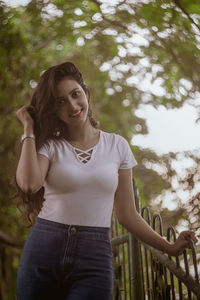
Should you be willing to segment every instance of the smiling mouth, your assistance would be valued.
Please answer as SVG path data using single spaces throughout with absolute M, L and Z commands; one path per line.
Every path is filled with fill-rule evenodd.
M 72 118 L 79 117 L 80 116 L 83 109 L 80 110 L 76 113 L 72 115 L 69 116 Z

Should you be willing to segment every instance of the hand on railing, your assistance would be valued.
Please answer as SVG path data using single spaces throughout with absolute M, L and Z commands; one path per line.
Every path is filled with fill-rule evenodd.
M 174 244 L 170 245 L 170 247 L 168 251 L 166 252 L 171 256 L 177 256 L 181 255 L 186 248 L 191 248 L 191 245 L 192 241 L 195 245 L 198 241 L 198 240 L 196 237 L 194 232 L 192 231 L 182 231 L 179 235 L 177 239 Z

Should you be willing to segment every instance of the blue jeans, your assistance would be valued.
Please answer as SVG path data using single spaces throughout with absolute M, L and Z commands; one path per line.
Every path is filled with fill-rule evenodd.
M 98 300 L 113 300 L 114 270 L 112 250 L 110 239 L 110 231 L 108 227 L 98 227 L 74 225 L 67 225 L 47 220 L 37 217 L 34 225 L 25 243 L 20 260 L 17 276 L 17 300 Z

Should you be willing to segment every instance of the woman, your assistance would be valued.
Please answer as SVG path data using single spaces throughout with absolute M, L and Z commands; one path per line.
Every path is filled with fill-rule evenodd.
M 189 245 L 184 237 L 190 236 L 196 244 L 197 240 L 192 231 L 185 231 L 180 234 L 176 242 L 172 245 L 154 231 L 150 227 L 137 212 L 135 208 L 132 184 L 132 168 L 137 164 L 127 141 L 120 135 L 103 131 L 99 129 L 98 123 L 93 116 L 89 90 L 85 84 L 81 74 L 74 64 L 68 62 L 52 67 L 43 73 L 29 105 L 21 108 L 16 112 L 18 118 L 24 127 L 24 133 L 22 137 L 21 152 L 16 173 L 16 183 L 23 200 L 27 207 L 27 215 L 32 225 L 31 213 L 37 215 L 35 223 L 26 241 L 20 260 L 17 278 L 17 290 L 18 300 L 48 299 L 83 300 L 111 300 L 113 296 L 113 284 L 114 278 L 113 269 L 112 250 L 109 237 L 109 233 L 113 204 L 118 218 L 119 223 L 140 239 L 152 246 L 171 255 L 178 255 Z

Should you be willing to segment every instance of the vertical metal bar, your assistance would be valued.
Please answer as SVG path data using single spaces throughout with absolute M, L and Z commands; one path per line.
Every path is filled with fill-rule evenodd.
M 126 294 L 127 296 L 126 283 L 126 267 L 127 263 L 126 265 L 125 254 L 125 246 L 123 242 L 122 246 L 123 260 L 123 271 L 124 277 L 123 275 L 124 283 L 124 296 L 125 300 L 127 299 Z
M 133 279 L 132 275 L 133 277 L 132 266 L 133 268 L 132 257 L 132 249 L 131 238 L 131 234 L 129 234 L 128 250 L 129 264 L 128 263 L 129 267 L 129 279 L 130 295 L 130 300 L 131 300 L 135 299 L 132 297 L 134 297 L 133 292 L 133 285 L 132 283 Z
M 141 273 L 142 271 L 142 275 L 143 281 L 145 300 L 146 298 L 146 289 L 149 293 L 149 290 L 147 284 L 145 284 L 145 279 L 144 270 L 146 275 L 147 273 L 147 281 L 148 279 L 148 269 L 146 266 L 146 262 L 145 251 L 147 249 L 142 249 L 142 246 L 140 246 L 140 253 L 142 268 Z M 146 269 L 144 268 L 146 267 Z
M 183 252 L 184 259 L 184 263 L 186 272 L 186 276 L 190 274 L 189 266 L 187 257 L 187 253 L 185 249 Z M 189 287 L 187 287 L 188 299 L 189 300 L 191 300 L 191 289 L 190 291 Z
M 176 300 L 176 295 L 175 291 L 174 278 L 173 274 L 170 270 L 170 277 L 171 289 L 172 299 L 175 300 Z M 173 237 L 173 241 L 175 242 L 176 238 L 175 232 L 172 226 L 169 226 L 167 230 L 167 240 L 170 242 L 171 237 L 170 234 L 171 233 Z M 178 284 L 179 290 L 179 299 L 182 300 L 182 285 L 180 284 Z M 169 254 L 168 256 L 171 261 L 172 259 L 170 255 Z M 178 263 L 179 265 L 179 260 Z
M 155 283 L 154 269 L 155 263 L 153 259 L 153 256 L 150 251 L 151 270 L 151 276 L 152 292 L 152 299 L 156 299 L 156 293 L 155 286 L 154 281 Z
M 168 284 L 167 273 L 166 268 L 167 267 L 163 266 L 163 270 L 164 280 L 165 285 L 168 289 L 169 286 Z M 166 293 L 166 299 L 168 300 L 167 295 Z
M 150 300 L 155 298 L 154 283 L 154 278 L 153 265 L 152 256 L 151 252 L 150 252 L 145 248 L 144 247 L 146 261 L 147 279 L 148 298 Z M 150 211 L 148 207 L 146 206 L 141 209 L 141 215 L 148 224 L 151 225 L 151 220 Z M 150 273 L 151 283 L 150 285 L 149 274 Z M 150 258 L 148 260 L 148 253 Z M 150 268 L 149 265 L 149 261 L 150 263 Z M 145 218 L 145 214 L 146 212 L 146 216 Z
M 144 283 L 142 273 L 142 264 L 140 252 L 140 245 L 138 240 L 132 235 L 131 234 L 132 254 L 132 267 L 133 265 L 132 272 L 132 281 L 133 295 L 133 299 L 136 300 L 140 299 L 141 300 L 145 299 L 144 296 Z M 137 191 L 137 188 L 134 179 L 133 180 L 133 184 L 135 199 L 135 203 L 137 211 L 139 212 L 139 199 Z
M 145 258 L 146 274 L 146 283 L 147 291 L 148 299 L 151 300 L 150 287 L 149 271 L 149 268 L 148 255 L 147 249 L 144 249 L 145 254 Z
M 171 226 L 169 226 L 167 230 L 167 239 L 170 243 L 171 237 L 172 234 L 173 240 L 174 243 L 176 240 L 176 234 L 174 228 Z M 172 294 L 173 300 L 175 300 L 175 292 L 174 277 L 172 273 L 170 271 L 170 277 L 172 290 Z M 178 278 L 178 283 L 179 299 L 181 300 L 183 299 L 183 295 L 182 284 L 178 277 L 177 280 Z M 178 269 L 180 266 L 180 264 L 179 257 L 176 257 L 176 265 Z M 168 256 L 171 261 L 172 259 L 170 255 L 169 254 Z M 171 236 L 170 234 L 171 232 Z

